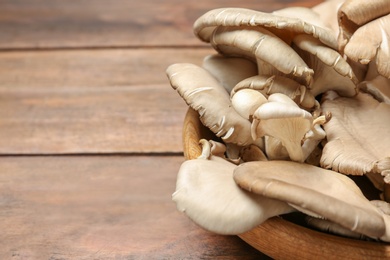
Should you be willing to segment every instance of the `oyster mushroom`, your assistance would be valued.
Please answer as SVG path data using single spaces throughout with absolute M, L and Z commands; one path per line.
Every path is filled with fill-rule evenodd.
M 221 8 L 217 9 L 214 9 L 207 12 L 196 20 L 193 27 L 195 35 L 203 41 L 209 42 L 214 29 L 219 26 L 240 26 L 263 27 L 270 31 L 288 43 L 296 34 L 310 34 L 332 48 L 337 49 L 338 46 L 337 41 L 331 29 L 315 25 L 309 21 L 305 21 L 299 18 L 294 18 L 268 13 L 242 8 Z
M 327 170 L 306 164 L 286 161 L 265 161 L 263 162 L 250 162 L 239 165 L 234 171 L 234 180 L 241 187 L 251 192 L 270 198 L 285 201 L 295 208 L 313 217 L 322 217 L 330 220 L 352 231 L 357 232 L 375 238 L 381 237 L 385 234 L 386 228 L 382 213 L 366 199 L 356 184 L 346 176 L 333 171 Z
M 287 203 L 276 200 L 267 198 L 241 189 L 233 180 L 233 171 L 237 166 L 217 156 L 211 154 L 209 159 L 196 159 L 185 161 L 181 166 L 177 177 L 176 190 L 172 196 L 173 201 L 175 202 L 179 211 L 183 212 L 193 221 L 205 229 L 220 234 L 239 234 L 247 231 L 255 227 L 271 217 L 295 211 Z
M 290 159 L 294 161 L 303 162 L 306 158 L 308 156 L 302 148 L 302 141 L 306 133 L 310 130 L 313 118 L 310 113 L 298 107 L 293 100 L 282 94 L 274 94 L 269 97 L 268 102 L 260 106 L 255 112 L 253 116 L 252 128 L 252 134 L 253 140 L 266 135 L 279 139 L 288 152 Z
M 228 93 L 230 93 L 234 86 L 239 82 L 247 78 L 257 75 L 257 64 L 247 59 L 236 57 L 228 57 L 220 55 L 209 55 L 204 58 L 202 66 L 204 68 L 211 74 L 224 86 Z
M 254 113 L 258 107 L 267 102 L 266 98 L 262 93 L 255 90 L 249 89 L 242 89 L 234 94 L 231 98 L 231 102 L 233 107 L 242 117 L 251 121 Z
M 390 14 L 385 16 L 384 16 L 370 22 L 356 30 L 349 41 L 344 48 L 344 52 L 347 57 L 355 62 L 359 62 L 362 64 L 367 64 L 372 61 L 376 63 L 378 69 L 378 73 L 386 78 L 390 78 L 390 31 L 389 27 L 390 23 Z
M 390 2 L 387 0 L 372 0 L 368 1 L 362 0 L 345 0 L 343 4 L 339 8 L 337 14 L 339 26 L 339 41 L 340 49 L 342 50 L 348 42 L 356 30 L 361 26 L 363 26 L 369 22 L 387 14 L 390 12 Z
M 272 94 L 277 93 L 281 93 L 286 95 L 303 107 L 309 109 L 315 107 L 315 98 L 309 90 L 308 92 L 306 87 L 291 79 L 286 77 L 276 75 L 270 76 L 261 75 L 257 75 L 252 77 L 247 78 L 241 81 L 235 85 L 231 92 L 231 96 L 233 96 L 235 92 L 244 89 L 253 89 L 259 91 L 267 97 Z
M 390 21 L 390 2 L 387 0 L 375 0 L 371 1 L 357 0 L 347 0 L 340 8 L 338 12 L 338 17 L 340 28 L 339 39 L 339 47 L 340 51 L 353 61 L 363 64 L 367 64 L 371 62 L 375 62 L 377 66 L 379 74 L 390 79 L 390 46 L 389 48 L 390 31 L 389 27 Z
M 386 175 L 390 173 L 390 105 L 379 102 L 369 95 L 361 92 L 357 96 L 350 98 L 340 97 L 333 91 L 325 93 L 321 107 L 332 114 L 332 118 L 324 127 L 327 134 L 327 142 L 324 146 L 321 161 L 321 166 L 336 171 L 346 174 L 357 175 L 367 174 L 367 175 L 377 188 L 382 190 L 383 180 L 381 174 Z
M 184 99 L 188 105 L 199 113 L 201 122 L 218 136 L 228 143 L 235 143 L 241 145 L 251 144 L 253 141 L 251 137 L 250 122 L 239 115 L 231 105 L 229 94 L 217 80 L 208 72 L 204 69 L 194 64 L 173 64 L 168 67 L 166 72 L 172 86 L 180 95 Z
M 226 55 L 236 56 L 240 56 L 252 59 L 258 63 L 259 74 L 263 75 L 266 74 L 272 75 L 275 69 L 284 74 L 292 77 L 303 84 L 308 85 L 310 84 L 312 78 L 313 72 L 293 49 L 286 43 L 278 37 L 265 29 L 260 27 L 233 27 L 219 26 L 214 31 L 210 39 L 210 43 L 217 51 Z M 275 52 L 268 51 L 272 49 L 279 50 Z M 271 69 L 264 69 L 270 65 Z

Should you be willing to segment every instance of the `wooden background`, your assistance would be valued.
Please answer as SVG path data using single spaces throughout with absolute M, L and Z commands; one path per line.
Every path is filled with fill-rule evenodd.
M 221 7 L 244 7 L 267 12 L 289 6 L 313 6 L 321 0 L 244 0 L 193 1 L 121 0 L 0 0 L 0 259 L 222 259 L 268 259 L 264 255 L 250 247 L 236 236 L 220 236 L 204 231 L 176 210 L 170 196 L 175 188 L 176 173 L 183 160 L 181 138 L 181 131 L 186 105 L 170 87 L 165 74 L 166 67 L 172 63 L 187 62 L 199 64 L 206 55 L 216 53 L 209 46 L 199 41 L 192 33 L 192 25 L 196 18 L 211 9 Z

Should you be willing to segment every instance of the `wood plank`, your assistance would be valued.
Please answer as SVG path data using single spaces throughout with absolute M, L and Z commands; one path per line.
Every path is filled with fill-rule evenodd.
M 6 52 L 0 52 L 0 66 L 1 70 L 0 79 L 0 87 L 7 87 L 11 88 L 22 87 L 47 87 L 51 88 L 62 87 L 96 87 L 165 84 L 168 82 L 165 72 L 166 68 L 173 63 L 188 62 L 200 65 L 205 56 L 216 53 L 216 51 L 210 48 L 204 49 L 188 48 L 184 49 L 178 48 L 141 48 L 139 49 L 82 50 L 28 51 Z
M 205 56 L 216 52 L 210 49 L 153 49 L 121 50 L 76 50 L 0 52 L 0 66 L 2 70 L 0 77 L 0 91 L 1 95 L 0 110 L 0 154 L 44 154 L 97 153 L 182 152 L 181 135 L 182 120 L 187 107 L 177 93 L 173 91 L 165 74 L 165 69 L 171 64 L 179 62 L 189 62 L 200 65 Z
M 164 1 L 146 0 L 140 1 L 132 0 L 128 1 L 122 0 L 113 1 L 97 0 L 70 1 L 56 0 L 0 0 L 0 49 L 37 48 L 62 48 L 95 47 L 181 46 L 200 46 L 205 45 L 192 35 L 192 23 L 200 16 L 211 9 L 222 7 L 243 7 L 268 12 L 288 6 L 312 6 L 321 2 L 321 0 L 265 0 L 261 1 L 253 0 L 242 1 L 236 0 L 226 0 L 210 1 L 206 0 L 188 1 L 174 0 Z
M 0 87 L 0 154 L 59 154 L 100 153 L 154 153 L 159 152 L 182 153 L 182 127 L 184 116 L 187 106 L 177 93 L 167 84 L 161 85 L 117 87 L 83 88 L 51 88 L 47 87 L 37 88 L 14 88 Z
M 244 259 L 261 259 L 263 255 L 246 244 L 236 236 L 221 236 L 207 232 L 197 226 L 177 210 L 170 197 L 175 187 L 176 174 L 183 157 L 109 156 L 69 156 L 0 157 L 0 259 L 16 258 L 21 259 L 197 259 L 203 258 Z

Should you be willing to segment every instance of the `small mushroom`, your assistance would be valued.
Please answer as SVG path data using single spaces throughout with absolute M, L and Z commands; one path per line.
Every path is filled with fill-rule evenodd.
M 219 137 L 229 143 L 235 143 L 241 145 L 245 145 L 253 143 L 250 130 L 250 122 L 239 115 L 231 105 L 229 94 L 219 82 L 208 72 L 204 69 L 194 64 L 182 63 L 184 64 L 174 64 L 169 66 L 166 71 L 169 79 L 172 86 L 186 102 L 191 107 L 199 113 L 201 122 Z
M 241 189 L 233 180 L 233 171 L 237 166 L 217 156 L 211 155 L 209 160 L 201 158 L 185 161 L 181 166 L 177 177 L 176 190 L 172 196 L 173 201 L 175 202 L 179 211 L 183 212 L 193 221 L 205 229 L 220 234 L 239 234 L 250 230 L 271 217 L 295 211 L 292 207 L 283 202 L 267 198 Z
M 242 89 L 234 94 L 231 98 L 231 102 L 233 107 L 242 117 L 251 121 L 254 113 L 257 109 L 259 107 L 263 104 L 267 102 L 266 98 L 262 93 L 255 90 L 249 89 Z
M 277 93 L 281 93 L 286 95 L 297 103 L 305 108 L 309 109 L 315 107 L 315 97 L 308 91 L 306 87 L 291 79 L 286 77 L 276 75 L 270 76 L 261 75 L 257 75 L 252 77 L 247 78 L 241 81 L 235 85 L 231 92 L 231 97 L 237 91 L 243 89 L 253 89 L 259 91 L 267 97 L 272 94 Z
M 266 135 L 271 136 L 280 140 L 287 151 L 291 160 L 299 162 L 302 162 L 306 159 L 305 154 L 302 148 L 302 141 L 306 133 L 310 130 L 313 118 L 310 113 L 298 107 L 293 100 L 282 94 L 274 94 L 269 97 L 268 102 L 260 106 L 254 113 L 252 125 L 252 138 L 254 139 L 262 137 Z
M 239 82 L 245 79 L 253 76 L 257 74 L 257 64 L 247 59 L 236 57 L 228 57 L 220 55 L 209 55 L 204 58 L 202 66 L 204 68 L 208 71 L 224 86 L 228 93 L 230 93 L 233 87 Z
M 381 237 L 385 234 L 386 228 L 382 213 L 366 199 L 356 184 L 346 176 L 336 172 L 305 164 L 287 161 L 264 161 L 262 162 L 250 162 L 239 165 L 234 171 L 234 180 L 241 187 L 249 191 L 266 197 L 283 201 L 288 203 L 295 208 L 313 217 L 322 217 L 340 225 L 352 231 L 357 232 L 375 238 Z

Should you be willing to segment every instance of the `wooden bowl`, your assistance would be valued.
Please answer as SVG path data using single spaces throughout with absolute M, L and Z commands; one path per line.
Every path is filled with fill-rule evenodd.
M 379 242 L 365 241 L 347 238 L 318 231 L 309 228 L 291 219 L 284 217 L 275 217 L 268 220 L 259 226 L 238 236 L 250 245 L 263 253 L 273 258 L 280 259 L 311 259 L 315 258 L 338 259 L 346 259 L 377 258 L 379 259 L 390 258 L 390 244 Z M 186 159 L 195 159 L 201 154 L 201 148 L 198 141 L 202 138 L 209 139 L 216 137 L 207 128 L 203 126 L 199 119 L 198 113 L 190 108 L 186 114 L 183 127 L 183 135 L 184 155 Z

